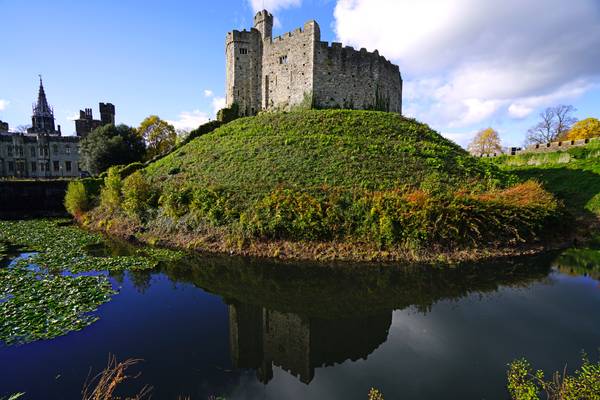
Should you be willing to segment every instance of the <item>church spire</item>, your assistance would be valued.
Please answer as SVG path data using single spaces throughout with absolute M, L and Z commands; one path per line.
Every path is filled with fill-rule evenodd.
M 34 107 L 34 115 L 39 116 L 53 116 L 53 112 L 50 108 L 48 104 L 46 96 L 43 85 L 42 77 L 43 76 L 39 75 L 39 79 L 40 83 L 39 87 L 37 104 Z
M 43 85 L 42 76 L 39 74 L 39 79 L 40 83 L 39 87 L 37 103 L 33 105 L 32 126 L 28 131 L 36 133 L 43 133 L 54 134 L 55 130 L 53 110 L 48 104 L 48 103 Z

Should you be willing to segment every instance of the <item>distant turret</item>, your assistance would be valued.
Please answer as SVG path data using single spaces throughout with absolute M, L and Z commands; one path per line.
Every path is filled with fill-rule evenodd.
M 101 126 L 111 124 L 115 125 L 115 106 L 110 103 L 99 103 L 99 108 L 101 117 L 100 120 L 93 120 L 92 108 L 85 108 L 84 110 L 80 110 L 80 114 L 79 119 L 75 120 L 76 134 L 81 137 L 85 137 L 93 130 Z
M 109 103 L 99 103 L 99 108 L 101 117 L 101 121 L 103 125 L 111 124 L 115 125 L 115 107 L 113 104 Z
M 261 32 L 261 36 L 263 41 L 272 39 L 273 21 L 273 15 L 266 10 L 262 10 L 257 13 L 254 18 L 254 28 Z

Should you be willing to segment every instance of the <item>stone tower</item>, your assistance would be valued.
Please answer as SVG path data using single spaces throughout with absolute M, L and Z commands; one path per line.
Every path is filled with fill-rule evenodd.
M 238 107 L 240 115 L 255 115 L 261 108 L 260 100 L 261 96 L 262 54 L 262 40 L 260 31 L 254 28 L 249 31 L 235 31 L 227 33 L 226 42 L 226 102 L 229 107 L 235 103 Z
M 53 110 L 48 104 L 41 77 L 40 75 L 40 80 L 37 103 L 33 105 L 32 127 L 27 131 L 31 133 L 39 133 L 56 134 Z
M 402 113 L 402 79 L 399 68 L 379 54 L 377 50 L 369 52 L 365 49 L 356 50 L 351 47 L 345 47 L 340 43 L 329 43 L 321 41 L 321 31 L 316 21 L 309 21 L 302 27 L 273 38 L 273 16 L 263 9 L 254 16 L 254 27 L 249 30 L 228 32 L 226 39 L 226 106 L 237 109 L 238 116 L 250 116 L 262 111 L 290 110 L 300 108 L 333 108 L 373 110 Z
M 272 37 L 273 23 L 273 15 L 266 10 L 262 10 L 255 15 L 254 20 L 254 28 L 261 33 L 262 42 L 266 40 L 271 41 Z
M 115 107 L 113 104 L 109 103 L 99 103 L 99 109 L 101 117 L 101 121 L 102 125 L 112 124 L 113 126 L 115 123 Z

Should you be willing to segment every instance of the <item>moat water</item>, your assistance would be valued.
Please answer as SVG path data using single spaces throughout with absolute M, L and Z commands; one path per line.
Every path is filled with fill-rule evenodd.
M 179 395 L 199 399 L 221 396 L 230 399 L 366 399 L 370 388 L 377 388 L 389 399 L 507 399 L 506 384 L 507 363 L 524 356 L 536 367 L 549 372 L 580 364 L 582 350 L 596 360 L 600 346 L 600 253 L 587 252 L 582 256 L 562 257 L 558 254 L 453 268 L 436 268 L 357 266 L 329 267 L 300 264 L 287 264 L 226 257 L 195 257 L 151 271 L 110 275 L 118 294 L 97 310 L 101 320 L 82 330 L 51 340 L 11 347 L 0 344 L 0 395 L 25 391 L 25 399 L 80 399 L 82 387 L 91 370 L 93 375 L 105 367 L 109 353 L 120 359 L 137 358 L 145 360 L 134 368 L 143 374 L 123 389 L 130 394 L 144 384 L 152 385 L 154 399 L 177 399 Z

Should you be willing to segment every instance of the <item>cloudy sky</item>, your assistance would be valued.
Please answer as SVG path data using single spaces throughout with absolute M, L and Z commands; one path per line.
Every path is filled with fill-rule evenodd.
M 276 15 L 276 34 L 281 34 L 315 18 L 321 26 L 322 39 L 375 50 L 399 65 L 405 82 L 405 114 L 427 123 L 448 137 L 463 145 L 480 129 L 490 126 L 498 130 L 505 145 L 519 145 L 543 108 L 561 103 L 572 104 L 577 108 L 577 117 L 600 116 L 600 0 L 594 0 L 294 0 L 225 0 L 218 2 L 182 1 L 40 1 L 0 0 L 0 37 L 2 60 L 0 67 L 0 118 L 14 126 L 28 123 L 37 91 L 37 74 L 43 74 L 49 100 L 65 133 L 74 131 L 73 118 L 80 108 L 92 107 L 96 115 L 98 101 L 111 101 L 116 105 L 118 122 L 136 125 L 147 115 L 156 114 L 182 128 L 194 127 L 210 118 L 223 103 L 224 87 L 224 37 L 228 29 L 250 27 L 254 11 L 265 7 Z

